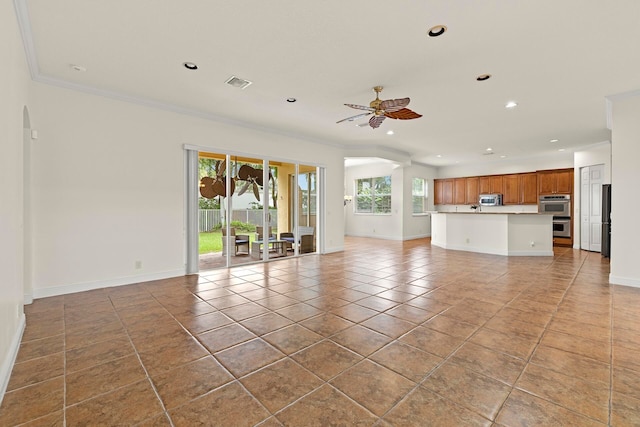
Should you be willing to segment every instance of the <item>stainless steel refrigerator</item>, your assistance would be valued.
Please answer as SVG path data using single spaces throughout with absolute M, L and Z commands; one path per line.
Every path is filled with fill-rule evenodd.
M 603 184 L 602 189 L 602 239 L 601 252 L 602 256 L 609 258 L 611 249 L 611 184 Z

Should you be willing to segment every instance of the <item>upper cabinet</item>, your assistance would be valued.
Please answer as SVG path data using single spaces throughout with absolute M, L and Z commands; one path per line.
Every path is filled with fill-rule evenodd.
M 465 179 L 466 183 L 465 188 L 466 186 L 466 204 L 474 205 L 479 203 L 479 177 L 467 177 Z
M 494 175 L 492 176 L 483 176 L 479 177 L 479 194 L 502 194 L 503 190 L 503 175 Z
M 549 194 L 572 194 L 573 186 L 573 169 L 563 169 L 559 170 L 540 171 L 537 173 L 538 177 L 538 192 L 540 195 Z
M 453 204 L 454 200 L 454 179 L 435 179 L 434 182 L 434 205 L 440 205 Z
M 434 180 L 434 205 L 459 204 L 478 204 L 479 194 L 488 194 L 497 193 L 503 195 L 503 205 L 534 205 L 538 204 L 539 195 L 550 194 L 573 194 L 573 168 L 522 173 L 473 177 L 438 179 Z
M 454 184 L 454 204 L 466 204 L 466 178 L 457 178 L 453 180 Z
M 525 173 L 520 175 L 521 181 L 521 204 L 538 204 L 538 174 L 534 172 L 530 173 Z
M 503 176 L 503 204 L 507 205 L 512 204 L 522 205 L 538 203 L 537 188 L 537 173 L 525 173 L 521 174 L 511 174 Z

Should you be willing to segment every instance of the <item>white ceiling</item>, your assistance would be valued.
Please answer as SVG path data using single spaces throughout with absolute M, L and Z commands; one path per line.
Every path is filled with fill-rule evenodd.
M 318 1 L 282 0 L 212 1 L 188 0 L 15 0 L 34 79 L 114 96 L 223 121 L 228 121 L 354 149 L 377 147 L 407 155 L 415 162 L 436 165 L 512 159 L 557 153 L 561 147 L 568 151 L 611 139 L 606 120 L 605 96 L 640 90 L 640 0 L 547 0 L 525 1 L 503 0 L 328 0 Z M 375 97 L 371 87 L 383 84 L 382 99 L 411 97 L 409 107 L 424 117 L 410 121 L 386 120 L 380 128 L 356 127 L 353 122 L 335 123 L 359 112 L 342 104 L 367 104 Z M 254 82 L 244 91 L 224 84 L 232 74 Z M 449 30 L 439 38 L 427 37 L 428 28 L 445 24 Z M 484 82 L 476 82 L 476 76 L 488 72 L 494 77 Z M 188 60 L 200 67 L 192 72 L 182 66 Z M 503 106 L 513 99 L 519 106 L 509 111 Z M 489 146 L 496 155 L 481 156 Z M 83 72 L 73 70 L 71 63 L 87 69 Z M 296 97 L 297 103 L 286 103 L 288 97 Z

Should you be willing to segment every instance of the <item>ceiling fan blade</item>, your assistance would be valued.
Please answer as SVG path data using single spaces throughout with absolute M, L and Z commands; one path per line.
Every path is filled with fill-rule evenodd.
M 210 177 L 203 177 L 200 182 L 200 186 L 199 188 L 201 196 L 205 198 L 210 199 L 214 198 L 216 196 L 215 191 L 213 187 L 214 179 Z
M 240 196 L 244 194 L 249 188 L 251 186 L 251 182 L 246 182 L 242 188 L 240 190 L 238 194 L 238 196 Z
M 259 203 L 260 200 L 259 188 L 256 182 L 254 180 L 253 185 L 253 191 L 256 198 Z
M 223 160 L 220 164 L 218 169 L 217 176 L 217 177 L 221 177 L 224 175 L 226 168 L 226 160 Z
M 369 121 L 369 125 L 373 128 L 375 129 L 378 128 L 385 119 L 385 116 L 381 115 L 376 115 L 372 117 L 371 117 Z
M 335 123 L 341 123 L 345 121 L 353 121 L 362 117 L 368 116 L 369 115 L 373 113 L 374 112 L 366 112 L 368 113 L 364 113 L 349 117 L 341 120 Z
M 385 100 L 381 102 L 380 108 L 386 112 L 394 112 L 402 109 L 408 105 L 411 99 L 407 97 L 406 98 Z
M 422 115 L 415 112 L 411 110 L 406 108 L 403 108 L 399 110 L 394 112 L 385 112 L 385 116 L 390 118 L 393 119 L 398 119 L 403 120 L 414 119 L 422 117 Z
M 343 104 L 346 106 L 356 109 L 364 110 L 374 112 L 375 110 L 375 109 L 371 107 L 354 104 Z

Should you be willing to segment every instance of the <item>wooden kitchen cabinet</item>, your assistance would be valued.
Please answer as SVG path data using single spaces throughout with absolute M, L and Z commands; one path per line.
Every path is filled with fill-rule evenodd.
M 467 177 L 466 180 L 466 204 L 473 205 L 477 205 L 479 202 L 479 177 Z
M 512 204 L 522 205 L 538 203 L 537 188 L 537 173 L 523 173 L 521 174 L 511 174 L 503 176 L 503 204 L 507 205 Z
M 538 204 L 538 177 L 537 173 L 525 173 L 521 175 L 521 204 Z
M 454 200 L 454 179 L 435 179 L 434 182 L 434 205 L 438 205 L 453 204 Z
M 560 170 L 538 171 L 538 192 L 540 195 L 547 194 L 572 194 L 573 186 L 573 169 L 564 169 Z
M 515 204 L 520 204 L 521 184 L 520 174 L 511 174 L 503 176 L 503 197 L 502 201 L 504 205 Z
M 492 176 L 483 176 L 479 177 L 479 194 L 503 194 L 503 175 L 494 175 Z
M 453 204 L 454 198 L 453 199 L 454 193 L 453 185 L 455 180 L 451 179 L 445 179 L 444 181 L 443 179 L 442 196 L 442 204 Z
M 436 179 L 434 181 L 434 205 L 441 205 L 442 203 L 442 194 L 443 184 L 442 180 Z
M 466 178 L 455 178 L 453 181 L 453 187 L 454 191 L 453 194 L 454 204 L 466 204 Z

